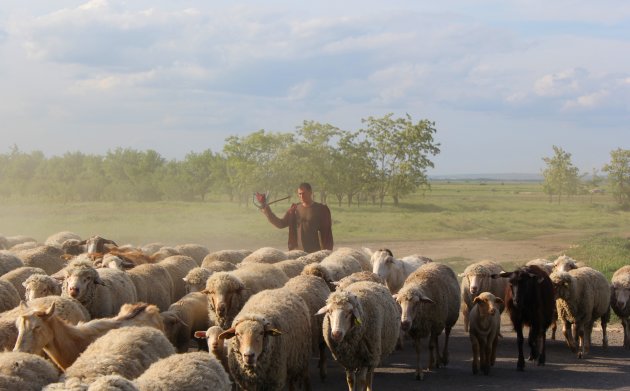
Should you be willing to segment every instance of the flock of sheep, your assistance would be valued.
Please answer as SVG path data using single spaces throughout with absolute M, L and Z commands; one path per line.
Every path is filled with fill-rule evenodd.
M 519 369 L 523 369 L 522 324 L 530 326 L 531 357 L 544 364 L 544 333 L 559 322 L 569 347 L 581 358 L 588 354 L 594 321 L 601 321 L 604 348 L 607 344 L 606 327 L 612 308 L 624 324 L 624 347 L 630 350 L 630 265 L 617 270 L 610 283 L 602 274 L 563 255 L 553 262 L 537 259 L 510 273 L 491 260 L 471 264 L 458 277 L 450 267 L 417 254 L 398 259 L 390 251 L 346 248 L 310 253 L 274 249 L 209 251 L 202 245 L 189 244 L 168 247 L 156 242 L 140 247 L 118 246 L 114 241 L 95 236 L 85 240 L 72 232 L 58 232 L 42 243 L 26 236 L 0 237 L 0 351 L 0 389 L 41 390 L 254 390 L 311 389 L 308 366 L 312 355 L 317 355 L 320 378 L 326 378 L 326 349 L 345 370 L 349 390 L 371 390 L 375 368 L 407 338 L 414 342 L 416 379 L 422 379 L 421 344 L 428 337 L 428 368 L 438 368 L 449 363 L 449 334 L 461 314 L 472 344 L 472 372 L 488 374 L 495 361 L 501 313 L 507 309 L 519 337 Z M 544 315 L 541 319 L 529 319 L 522 307 Z M 547 283 L 553 293 L 547 296 L 538 289 Z M 438 337 L 444 333 L 442 349 Z

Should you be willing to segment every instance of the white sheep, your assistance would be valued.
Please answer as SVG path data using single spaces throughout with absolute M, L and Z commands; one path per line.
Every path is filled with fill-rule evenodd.
M 290 278 L 300 275 L 303 270 L 309 263 L 304 259 L 299 258 L 297 259 L 289 259 L 272 264 L 281 270 Z
M 90 344 L 85 350 L 65 372 L 65 381 L 67 382 L 74 378 L 78 379 L 83 383 L 89 384 L 102 376 L 116 374 L 128 379 L 133 379 L 141 375 L 150 365 L 159 360 L 175 353 L 174 348 L 162 332 L 152 327 L 140 327 L 132 326 L 111 330 Z
M 11 271 L 20 267 L 24 266 L 22 260 L 15 255 L 7 251 L 2 250 L 4 251 L 0 251 L 0 276 L 1 276 Z
M 451 268 L 445 265 L 437 263 L 427 263 L 409 276 L 400 291 L 395 296 L 402 309 L 401 327 L 413 340 L 416 353 L 416 378 L 420 380 L 424 377 L 421 367 L 420 358 L 421 339 L 429 336 L 429 369 L 438 367 L 442 364 L 447 365 L 449 360 L 448 353 L 448 343 L 451 330 L 458 318 L 460 303 L 457 277 Z M 440 355 L 438 337 L 444 331 L 445 333 L 444 349 Z
M 21 299 L 18 292 L 12 284 L 8 281 L 0 280 L 0 312 L 7 311 L 14 308 L 19 304 Z
M 308 253 L 302 250 L 296 249 L 293 250 L 285 251 L 286 259 L 295 259 L 308 255 Z
M 225 370 L 215 358 L 203 352 L 192 352 L 164 358 L 154 363 L 139 377 L 133 381 L 140 391 L 169 390 L 223 391 L 232 391 L 232 385 L 228 376 Z
M 498 341 L 500 334 L 500 326 L 501 320 L 500 307 L 503 303 L 502 299 L 495 296 L 489 292 L 483 292 L 473 299 L 473 306 L 468 317 L 470 321 L 469 334 L 472 346 L 473 358 L 472 368 L 473 374 L 477 374 L 480 368 L 485 375 L 489 375 L 490 367 L 494 365 L 496 358 L 496 352 Z
M 459 276 L 462 280 L 461 287 L 461 312 L 464 324 L 464 331 L 469 332 L 469 312 L 473 305 L 473 300 L 482 292 L 489 292 L 499 298 L 504 299 L 506 286 L 508 282 L 505 278 L 492 278 L 492 276 L 503 272 L 503 268 L 496 262 L 488 260 L 483 260 L 469 265 L 465 269 Z M 501 314 L 505 307 L 502 303 L 500 309 Z
M 333 252 L 319 263 L 313 263 L 308 265 L 303 269 L 302 274 L 308 275 L 308 274 L 317 276 L 324 279 L 332 291 L 335 289 L 334 282 L 339 280 L 353 273 L 358 272 L 363 270 L 360 263 L 359 263 L 354 256 L 341 252 Z
M 37 240 L 31 237 L 23 235 L 16 235 L 12 236 L 6 236 L 4 242 L 4 249 L 12 249 L 12 248 L 21 244 L 32 243 L 37 243 Z
M 212 323 L 220 326 L 225 329 L 230 326 L 234 317 L 241 309 L 250 296 L 265 289 L 272 289 L 281 287 L 288 281 L 288 277 L 280 270 L 272 265 L 261 263 L 254 263 L 230 272 L 219 272 L 215 273 L 207 280 L 206 287 L 202 292 L 208 296 L 208 312 Z
M 196 262 L 191 257 L 180 255 L 174 255 L 165 258 L 157 263 L 159 265 L 165 268 L 171 277 L 173 284 L 173 294 L 171 302 L 174 302 L 186 295 L 186 284 L 184 278 L 190 270 L 198 266 Z
M 41 245 L 34 248 L 20 251 L 11 251 L 19 258 L 20 258 L 25 266 L 37 267 L 45 270 L 45 274 L 51 275 L 60 270 L 65 266 L 65 261 L 62 257 L 64 252 L 59 248 L 53 246 Z
M 220 361 L 225 370 L 229 374 L 228 356 L 227 358 L 228 350 L 228 340 L 224 339 L 221 335 L 224 331 L 221 327 L 214 325 L 204 331 L 202 330 L 195 331 L 194 337 L 200 339 L 206 339 L 209 351 L 216 359 Z
M 308 264 L 313 263 L 318 263 L 331 254 L 333 252 L 330 250 L 318 250 L 320 251 L 313 252 L 298 258 L 304 261 Z
M 392 252 L 388 249 L 381 249 L 374 252 L 371 257 L 372 270 L 371 271 L 379 276 L 385 281 L 387 286 L 392 294 L 397 293 L 402 286 L 407 276 L 421 266 L 433 260 L 417 255 L 408 256 L 401 259 L 394 258 Z
M 398 340 L 400 327 L 400 310 L 388 289 L 383 285 L 369 281 L 361 281 L 350 285 L 341 291 L 331 292 L 324 306 L 316 314 L 325 314 L 323 322 L 323 337 L 333 356 L 346 369 L 346 377 L 349 389 L 371 390 L 374 371 L 377 366 L 394 350 Z
M 159 264 L 142 264 L 131 269 L 126 272 L 131 279 L 136 289 L 137 300 L 156 305 L 162 311 L 166 311 L 173 301 L 174 291 L 174 286 L 172 278 L 166 268 Z
M 13 350 L 29 353 L 40 354 L 44 352 L 57 366 L 63 370 L 70 366 L 87 347 L 92 342 L 112 329 L 129 326 L 150 326 L 162 331 L 164 330 L 159 311 L 156 306 L 143 303 L 129 304 L 124 304 L 116 317 L 95 319 L 85 323 L 74 325 L 64 320 L 55 313 L 55 301 L 48 308 L 42 308 L 26 309 L 15 321 L 18 332 L 18 336 Z
M 202 267 L 211 262 L 218 261 L 229 262 L 235 264 L 235 265 L 241 262 L 246 257 L 253 252 L 250 250 L 221 250 L 209 254 L 204 258 L 201 265 Z
M 286 385 L 291 390 L 297 385 L 310 391 L 309 364 L 311 353 L 311 315 L 303 299 L 285 288 L 264 290 L 252 296 L 245 304 L 234 320 L 231 327 L 220 335 L 221 338 L 231 340 L 229 345 L 228 360 L 230 371 L 235 382 L 242 388 L 248 390 L 258 389 L 263 390 L 282 390 Z
M 203 260 L 209 253 L 208 248 L 202 245 L 189 243 L 190 244 L 184 244 L 176 245 L 174 248 L 182 255 L 191 257 L 197 264 L 197 265 L 201 265 Z
M 152 258 L 156 261 L 160 261 L 172 256 L 182 255 L 173 247 L 165 246 L 161 247 L 158 251 L 151 255 Z M 197 266 L 199 265 L 194 265 Z
M 53 246 L 56 247 L 61 248 L 66 241 L 71 239 L 80 241 L 83 239 L 79 235 L 73 232 L 67 231 L 61 231 L 56 233 L 49 236 L 44 242 L 45 245 Z
M 27 302 L 36 298 L 54 295 L 61 296 L 61 282 L 58 280 L 50 276 L 41 274 L 32 274 L 22 284 L 25 289 L 25 299 Z
M 28 304 L 26 309 L 21 305 L 13 309 L 0 314 L 0 350 L 11 349 L 14 347 L 18 336 L 18 331 L 16 325 L 16 321 L 19 316 L 29 309 L 36 308 L 36 309 L 47 308 L 53 303 L 55 303 L 56 310 L 60 318 L 64 319 L 73 324 L 90 320 L 90 316 L 86 309 L 77 301 L 73 299 L 56 296 L 49 296 L 35 299 Z
M 342 255 L 348 255 L 354 257 L 361 266 L 361 269 L 365 271 L 372 271 L 371 255 L 371 251 L 366 248 L 357 249 L 348 247 L 340 247 L 332 252 L 331 255 L 341 256 Z
M 287 259 L 287 255 L 282 251 L 272 247 L 263 247 L 256 250 L 247 256 L 239 263 L 239 267 L 244 264 L 255 263 L 263 263 L 272 264 L 277 262 L 282 261 Z
M 562 255 L 557 258 L 553 263 L 553 271 L 569 272 L 571 270 L 576 269 L 585 265 L 566 255 Z
M 154 243 L 149 243 L 144 245 L 140 247 L 140 250 L 146 255 L 151 255 L 159 251 L 160 249 L 161 248 L 165 246 L 165 244 L 160 242 L 152 242 Z
M 199 292 L 193 292 L 188 294 L 173 304 L 165 311 L 160 314 L 164 324 L 165 334 L 169 340 L 175 347 L 178 353 L 187 352 L 190 341 L 193 336 L 195 331 L 209 328 L 208 301 L 206 295 Z
M 301 297 L 305 302 L 309 310 L 309 314 L 314 314 L 325 305 L 326 300 L 331 292 L 327 284 L 322 278 L 310 275 L 300 275 L 290 279 L 284 286 L 284 289 L 291 291 Z M 319 358 L 318 365 L 320 377 L 323 380 L 327 377 L 326 364 L 325 342 L 322 334 L 323 318 L 312 316 L 311 319 L 312 341 L 312 349 L 313 353 L 319 351 Z
M 343 290 L 348 286 L 356 282 L 363 281 L 372 281 L 380 284 L 385 285 L 385 281 L 378 275 L 374 273 L 367 271 L 362 271 L 356 272 L 350 275 L 345 277 L 338 281 L 334 282 L 335 290 Z
M 213 261 L 202 267 L 197 267 L 190 270 L 183 280 L 185 281 L 187 293 L 198 292 L 204 289 L 208 278 L 215 272 L 222 271 L 231 271 L 236 269 L 235 265 L 231 263 L 223 261 Z
M 23 266 L 15 269 L 1 276 L 0 275 L 0 279 L 11 283 L 14 287 L 18 293 L 21 299 L 25 299 L 25 294 L 26 290 L 23 284 L 31 275 L 36 274 L 46 274 L 45 270 L 39 268 L 27 266 Z
M 549 275 L 555 289 L 558 318 L 563 326 L 563 333 L 568 345 L 578 358 L 582 358 L 589 352 L 593 325 L 596 319 L 600 319 L 603 336 L 602 344 L 605 349 L 608 344 L 606 329 L 610 316 L 610 296 L 611 288 L 605 276 L 601 273 L 589 267 L 582 267 L 566 272 L 557 271 Z
M 612 276 L 611 285 L 611 307 L 622 323 L 624 334 L 623 347 L 626 349 L 630 349 L 630 272 L 630 265 L 626 265 L 617 270 Z
M 0 352 L 0 390 L 7 390 L 34 391 L 39 391 L 45 386 L 58 380 L 59 376 L 59 371 L 46 359 L 33 354 L 18 352 Z
M 72 384 L 56 383 L 43 390 L 44 391 L 139 391 L 138 387 L 134 383 L 134 382 L 118 375 L 108 375 L 99 377 L 93 382 L 89 386 L 81 384 L 77 378 L 77 387 Z
M 137 293 L 132 279 L 124 272 L 112 269 L 94 269 L 89 261 L 79 259 L 71 262 L 64 272 L 66 277 L 63 284 L 62 296 L 74 298 L 83 304 L 93 318 L 109 317 L 117 313 L 122 305 L 126 303 L 132 303 L 137 301 Z

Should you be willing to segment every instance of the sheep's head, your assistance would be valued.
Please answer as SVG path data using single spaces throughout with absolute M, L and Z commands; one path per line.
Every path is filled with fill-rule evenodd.
M 500 307 L 503 303 L 502 299 L 495 296 L 489 292 L 483 292 L 473 299 L 473 303 L 477 305 L 479 310 L 480 314 L 487 316 L 493 316 L 496 314 L 500 314 Z
M 201 267 L 197 267 L 190 270 L 186 276 L 183 279 L 185 283 L 186 293 L 198 292 L 202 291 L 206 287 L 206 283 L 209 278 L 212 274 L 212 271 Z
M 525 266 L 510 272 L 502 272 L 498 274 L 492 274 L 492 278 L 508 278 L 509 296 L 508 302 L 511 301 L 514 308 L 518 308 L 520 304 L 526 301 L 526 292 L 531 292 L 535 291 L 534 284 L 542 284 L 546 277 L 546 272 L 537 266 Z
M 248 367 L 255 367 L 260 358 L 264 353 L 268 337 L 275 337 L 281 335 L 281 331 L 273 327 L 265 318 L 255 317 L 255 318 L 239 320 L 235 319 L 234 326 L 225 331 L 218 336 L 219 339 L 228 339 L 235 338 L 232 344 L 232 351 L 236 354 L 240 355 L 244 364 Z
M 550 275 L 550 278 L 554 287 L 555 294 L 556 298 L 565 299 L 569 299 L 571 296 L 573 288 L 575 283 L 575 279 L 567 272 L 556 271 Z
M 475 264 L 469 265 L 460 276 L 464 279 L 467 279 L 469 288 L 469 293 L 474 296 L 478 295 L 481 291 L 489 289 L 489 284 L 491 277 L 491 271 L 485 266 L 476 262 Z
M 578 267 L 577 262 L 573 259 L 565 255 L 563 255 L 559 257 L 553 262 L 553 270 L 556 271 L 567 272 L 571 270 L 579 268 Z
M 103 254 L 109 251 L 106 245 L 109 244 L 117 247 L 117 245 L 114 241 L 97 236 L 93 236 L 85 241 L 86 248 L 88 254 L 96 253 Z
M 363 309 L 357 297 L 352 293 L 345 291 L 337 291 L 330 294 L 327 300 L 326 305 L 319 310 L 316 315 L 325 314 L 330 324 L 330 335 L 333 340 L 338 343 L 342 341 L 347 333 L 354 327 L 362 325 L 363 319 L 362 320 Z
M 617 284 L 613 283 L 612 287 L 613 293 L 612 297 L 614 301 L 619 309 L 624 309 L 627 305 L 630 298 L 630 284 Z
M 183 328 L 188 328 L 188 326 L 174 311 L 170 311 L 170 310 L 159 313 L 163 327 L 163 331 L 166 336 L 173 344 L 177 344 L 177 339 L 180 334 L 180 330 Z
M 104 285 L 97 272 L 89 263 L 83 262 L 73 264 L 75 265 L 66 271 L 65 287 L 65 291 L 64 293 L 71 297 L 80 301 L 88 291 L 94 289 L 95 284 Z
M 23 315 L 17 317 L 15 324 L 18 331 L 18 336 L 13 351 L 18 352 L 26 352 L 36 354 L 40 354 L 45 346 L 53 340 L 54 336 L 53 329 L 49 326 L 48 321 L 55 311 L 55 306 L 54 301 L 51 306 L 46 309 L 31 309 L 30 311 L 22 301 L 21 306 L 25 312 Z
M 371 258 L 371 262 L 373 266 L 372 272 L 377 275 L 386 280 L 390 272 L 391 268 L 395 261 L 391 251 L 388 249 L 379 249 L 372 254 Z
M 221 336 L 224 331 L 220 326 L 212 326 L 205 331 L 195 331 L 194 337 L 197 338 L 207 339 L 207 343 L 210 350 L 215 356 L 217 359 L 221 359 L 220 355 L 224 354 L 224 343 L 225 339 Z
M 50 276 L 39 274 L 33 274 L 26 279 L 22 284 L 25 289 L 25 298 L 27 302 L 36 298 L 54 295 L 60 295 L 61 291 L 61 286 L 58 280 Z
M 223 327 L 229 327 L 229 314 L 240 309 L 241 297 L 247 289 L 239 278 L 226 272 L 219 272 L 214 274 L 207 280 L 205 289 L 200 292 L 208 295 L 209 310 L 213 311 L 223 324 L 220 325 Z
M 422 309 L 423 305 L 430 305 L 435 304 L 433 300 L 425 294 L 421 288 L 411 285 L 405 286 L 396 294 L 392 295 L 401 308 L 401 328 L 405 331 L 409 330 L 412 327 L 414 318 Z

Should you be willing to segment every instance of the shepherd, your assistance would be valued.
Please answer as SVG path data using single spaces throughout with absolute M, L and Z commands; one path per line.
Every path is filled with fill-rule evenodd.
M 282 218 L 278 218 L 270 208 L 265 195 L 258 193 L 256 197 L 261 206 L 261 210 L 271 224 L 280 229 L 289 227 L 288 250 L 301 250 L 310 253 L 325 249 L 329 250 L 333 250 L 333 242 L 331 214 L 329 208 L 325 205 L 314 201 L 312 188 L 309 183 L 304 182 L 300 184 L 297 190 L 297 195 L 301 202 L 292 204 L 285 214 Z

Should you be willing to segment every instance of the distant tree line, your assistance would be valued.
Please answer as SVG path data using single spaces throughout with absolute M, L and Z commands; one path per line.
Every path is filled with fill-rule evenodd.
M 543 187 L 544 192 L 549 195 L 551 201 L 555 195 L 558 202 L 565 196 L 566 198 L 589 190 L 596 191 L 603 181 L 602 177 L 598 176 L 598 169 L 593 169 L 590 179 L 586 180 L 586 174 L 580 174 L 578 168 L 573 165 L 571 159 L 571 154 L 554 145 L 553 150 L 555 154 L 551 157 L 544 157 L 543 161 L 547 164 L 542 174 L 544 178 Z M 614 198 L 623 208 L 630 208 L 630 150 L 618 149 L 611 151 L 611 161 L 601 168 L 607 175 L 608 182 L 611 187 Z
M 369 201 L 382 206 L 386 197 L 390 197 L 396 206 L 404 195 L 429 187 L 426 168 L 434 167 L 431 157 L 439 153 L 439 144 L 434 141 L 435 123 L 428 120 L 415 121 L 408 115 L 396 119 L 391 113 L 379 118 L 370 117 L 362 120 L 363 128 L 356 131 L 342 130 L 332 125 L 306 120 L 292 133 L 277 133 L 260 130 L 245 136 L 231 136 L 227 138 L 222 151 L 189 152 L 182 160 L 167 160 L 154 150 L 140 151 L 128 148 L 118 148 L 102 156 L 70 151 L 61 156 L 46 157 L 41 151 L 27 153 L 14 146 L 6 154 L 0 154 L 0 198 L 26 198 L 72 202 L 107 201 L 156 201 L 160 200 L 203 201 L 210 195 L 221 195 L 234 202 L 243 203 L 249 202 L 254 191 L 270 191 L 278 197 L 295 193 L 296 186 L 303 181 L 311 182 L 321 201 L 351 205 Z

